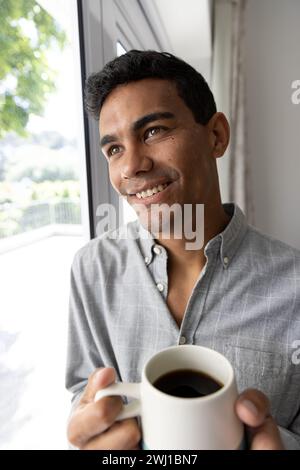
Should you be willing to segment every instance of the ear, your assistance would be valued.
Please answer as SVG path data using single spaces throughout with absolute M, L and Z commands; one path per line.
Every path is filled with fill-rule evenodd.
M 220 112 L 216 112 L 212 117 L 208 123 L 207 128 L 209 133 L 210 141 L 212 148 L 212 157 L 219 158 L 223 156 L 228 146 L 230 138 L 230 127 L 227 119 L 225 115 Z

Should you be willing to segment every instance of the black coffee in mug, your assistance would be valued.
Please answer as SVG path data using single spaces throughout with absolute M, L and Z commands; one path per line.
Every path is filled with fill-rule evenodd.
M 153 383 L 154 387 L 167 394 L 174 396 L 185 398 L 191 398 L 202 397 L 213 393 L 219 390 L 223 387 L 223 384 L 206 374 L 197 370 L 184 369 L 180 370 L 175 370 L 162 375 Z

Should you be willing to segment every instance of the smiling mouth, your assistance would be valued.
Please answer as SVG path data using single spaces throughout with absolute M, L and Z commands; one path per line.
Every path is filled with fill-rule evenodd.
M 130 195 L 131 200 L 137 203 L 150 203 L 154 202 L 159 201 L 162 196 L 161 192 L 162 193 L 170 186 L 172 182 L 168 182 L 168 183 L 161 184 L 154 187 L 146 190 L 139 193 L 133 194 Z
M 144 191 L 138 193 L 137 192 L 135 196 L 140 199 L 145 199 L 149 197 L 153 196 L 153 195 L 163 191 L 170 183 L 166 183 L 164 184 L 160 184 Z

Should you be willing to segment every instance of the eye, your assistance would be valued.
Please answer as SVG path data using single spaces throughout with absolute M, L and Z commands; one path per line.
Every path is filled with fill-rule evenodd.
M 107 156 L 109 156 L 109 157 L 118 154 L 120 150 L 120 146 L 116 145 L 114 145 L 110 147 L 107 152 Z
M 167 128 L 160 126 L 155 126 L 157 127 L 152 127 L 146 130 L 145 135 L 144 134 L 145 139 L 149 138 L 161 133 L 161 131 L 165 130 Z

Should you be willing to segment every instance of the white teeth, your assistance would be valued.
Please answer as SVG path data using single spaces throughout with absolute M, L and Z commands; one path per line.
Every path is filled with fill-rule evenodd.
M 141 193 L 136 193 L 136 195 L 140 200 L 140 198 L 144 198 L 152 196 L 152 195 L 164 190 L 168 185 L 168 183 L 166 183 L 162 185 L 161 184 L 145 191 L 139 192 Z

